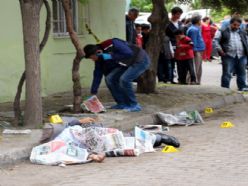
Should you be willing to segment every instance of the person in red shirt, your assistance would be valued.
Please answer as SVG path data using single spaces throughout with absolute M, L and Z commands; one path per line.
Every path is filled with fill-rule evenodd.
M 209 17 L 204 17 L 202 20 L 202 26 L 201 24 L 202 31 L 202 35 L 206 48 L 206 49 L 203 54 L 203 59 L 204 61 L 208 61 L 211 62 L 212 45 L 212 39 L 213 41 L 212 32 L 210 21 L 211 21 Z
M 136 34 L 137 32 L 136 39 L 136 45 L 141 48 L 143 47 L 143 41 L 142 30 L 142 26 L 139 24 L 137 24 L 135 25 L 136 29 Z
M 176 30 L 174 33 L 176 37 L 176 46 L 175 59 L 179 62 L 177 63 L 178 67 L 178 73 L 179 79 L 178 79 L 180 84 L 187 84 L 187 80 L 186 82 L 188 72 L 190 75 L 190 84 L 196 84 L 196 77 L 194 67 L 194 61 L 193 63 L 194 56 L 193 47 L 193 43 L 189 37 L 185 36 L 183 31 L 181 30 Z

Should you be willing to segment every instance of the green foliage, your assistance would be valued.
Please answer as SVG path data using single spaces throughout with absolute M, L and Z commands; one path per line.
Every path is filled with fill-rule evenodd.
M 175 3 L 175 1 L 166 1 L 166 2 L 165 6 L 168 11 L 169 11 L 174 7 Z
M 88 2 L 88 0 L 77 0 L 81 3 L 84 4 Z
M 242 14 L 246 13 L 247 6 L 248 0 L 209 0 L 207 1 L 201 0 L 203 5 L 214 9 L 223 11 L 223 8 L 225 8 L 229 9 L 231 14 L 235 12 L 238 12 Z
M 167 10 L 169 10 L 173 7 L 176 2 L 180 4 L 189 4 L 191 5 L 193 9 L 208 8 L 210 8 L 214 10 L 215 11 L 219 11 L 219 15 L 225 14 L 226 16 L 226 13 L 231 14 L 235 12 L 238 12 L 242 14 L 245 14 L 247 11 L 248 0 L 193 0 L 165 0 Z M 152 4 L 151 0 L 132 0 L 131 5 L 140 9 L 140 11 L 151 11 L 152 7 Z M 216 12 L 216 16 L 218 17 L 218 15 Z M 85 0 L 80 0 L 83 1 L 87 1 Z
M 247 9 L 248 0 L 195 0 L 196 2 L 199 1 L 201 7 L 210 8 L 215 10 L 219 10 L 223 11 L 223 8 L 226 8 L 230 10 L 230 13 L 238 12 L 242 14 L 246 13 Z M 185 3 L 189 4 L 193 1 L 191 0 L 178 0 L 179 3 Z
M 220 11 L 218 10 L 211 10 L 211 17 L 213 21 L 218 23 L 219 22 L 222 20 L 223 20 L 223 19 L 226 15 L 230 15 L 231 13 L 230 9 L 224 8 Z
M 138 8 L 141 12 L 151 12 L 152 10 L 153 4 L 152 6 L 152 1 L 150 0 L 132 0 L 131 3 L 131 5 L 129 6 Z M 174 6 L 175 2 L 175 0 L 165 0 L 166 3 L 165 4 L 167 10 L 169 10 Z
M 152 9 L 152 4 L 151 0 L 132 0 L 131 3 L 132 4 L 129 6 L 134 7 L 138 8 L 141 12 L 150 12 Z
M 196 1 L 192 1 L 191 4 L 192 9 L 197 10 L 198 9 L 202 9 L 203 8 L 202 5 L 201 0 L 194 0 Z

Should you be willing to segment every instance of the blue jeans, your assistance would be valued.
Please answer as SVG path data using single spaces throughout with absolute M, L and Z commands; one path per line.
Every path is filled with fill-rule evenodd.
M 239 90 L 241 90 L 246 87 L 246 71 L 247 57 L 245 56 L 238 58 L 237 56 L 234 58 L 230 56 L 227 55 L 222 57 L 222 71 L 221 86 L 226 88 L 230 88 L 230 82 L 232 75 L 234 69 L 237 75 L 237 85 Z
M 127 105 L 132 106 L 137 104 L 137 102 L 135 94 L 133 90 L 132 84 L 133 80 L 137 79 L 139 76 L 149 68 L 150 61 L 148 57 L 146 57 L 141 61 L 133 64 L 127 68 L 123 67 L 120 67 L 115 69 L 109 74 L 105 77 L 106 84 L 110 91 L 114 99 L 117 103 L 118 104 L 123 104 Z

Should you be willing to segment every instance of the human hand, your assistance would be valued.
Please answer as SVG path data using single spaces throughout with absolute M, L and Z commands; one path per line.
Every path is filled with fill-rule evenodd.
M 90 123 L 94 123 L 97 121 L 95 119 L 89 117 L 83 118 L 78 121 L 82 124 Z
M 223 50 L 219 50 L 218 52 L 220 56 L 225 56 L 226 55 L 224 51 Z
M 104 53 L 100 53 L 96 55 L 98 56 L 102 56 L 103 60 L 108 60 L 112 59 L 112 56 L 110 54 Z
M 99 153 L 101 154 L 91 154 L 88 156 L 88 160 L 90 160 L 100 163 L 105 159 L 105 154 L 103 153 Z

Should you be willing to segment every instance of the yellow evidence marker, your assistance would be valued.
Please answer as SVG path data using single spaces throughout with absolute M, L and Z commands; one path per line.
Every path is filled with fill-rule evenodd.
M 213 110 L 214 109 L 210 107 L 206 107 L 205 110 L 205 114 L 210 114 L 214 112 Z
M 62 124 L 63 122 L 62 118 L 57 114 L 49 116 L 49 119 L 50 123 L 57 124 Z
M 176 148 L 172 146 L 165 146 L 162 151 L 164 153 L 173 153 L 178 152 L 180 151 Z
M 223 128 L 233 128 L 234 126 L 231 122 L 227 121 L 225 122 L 223 122 L 220 127 Z

